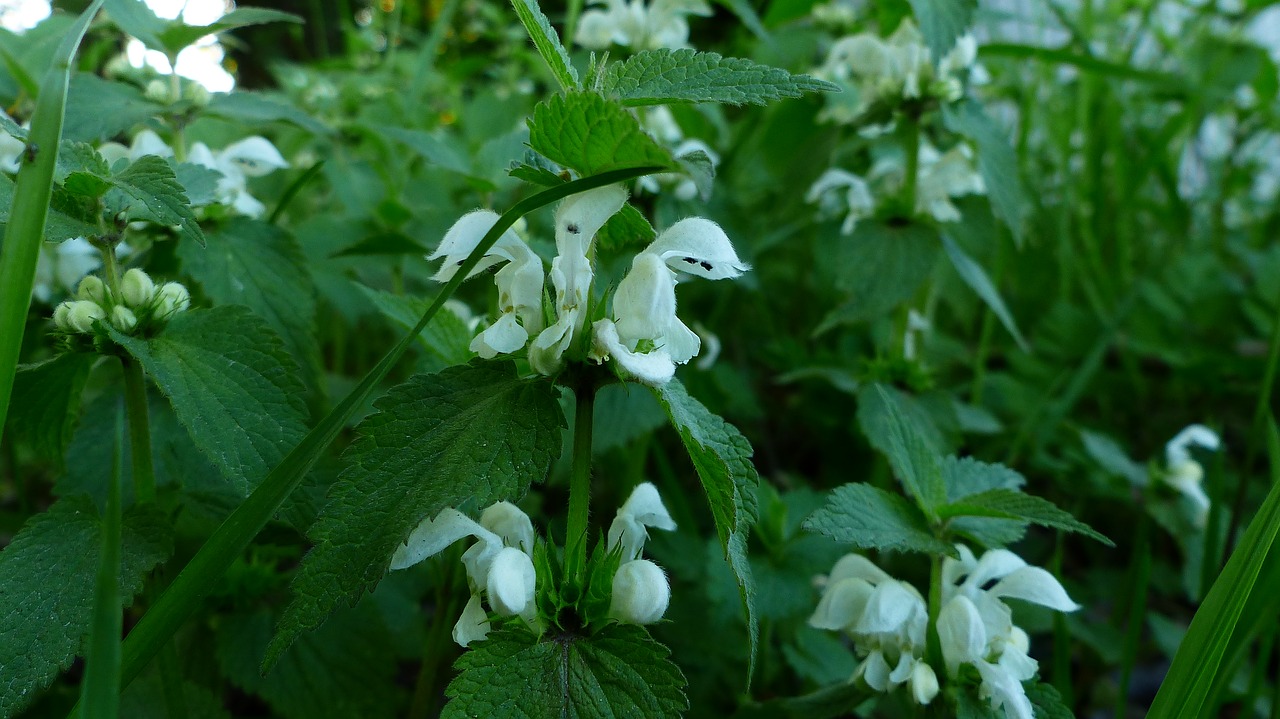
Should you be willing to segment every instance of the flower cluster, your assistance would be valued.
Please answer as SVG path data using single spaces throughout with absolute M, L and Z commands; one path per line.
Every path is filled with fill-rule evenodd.
M 623 187 L 612 185 L 575 195 L 561 202 L 555 217 L 556 256 L 551 263 L 549 278 L 555 295 L 550 308 L 543 308 L 544 268 L 538 255 L 511 229 L 503 233 L 467 277 L 503 264 L 494 277 L 499 293 L 499 319 L 475 336 L 469 348 L 485 359 L 527 348 L 530 365 L 536 372 L 553 376 L 568 360 L 586 357 L 586 327 L 592 299 L 594 236 L 625 203 L 627 195 Z M 592 324 L 589 357 L 600 363 L 612 358 L 619 369 L 644 382 L 661 385 L 673 377 L 675 364 L 688 362 L 699 353 L 700 339 L 676 317 L 675 288 L 679 272 L 711 279 L 732 278 L 746 270 L 721 227 L 704 218 L 687 218 L 667 229 L 633 260 L 631 271 L 619 284 L 613 299 L 613 314 Z M 498 214 L 479 209 L 461 217 L 450 229 L 428 260 L 444 258 L 434 280 L 447 282 L 497 221 Z M 549 326 L 543 319 L 556 318 Z
M 977 43 L 971 35 L 961 37 L 955 46 L 935 67 L 922 35 L 910 19 L 905 19 L 887 40 L 873 33 L 863 33 L 842 38 L 833 44 L 823 65 L 815 70 L 814 75 L 842 86 L 844 94 L 830 96 L 821 118 L 844 124 L 856 122 L 879 110 L 890 114 L 906 103 L 923 102 L 952 103 L 963 95 L 962 75 L 972 68 L 976 59 Z M 879 134 L 892 128 L 892 121 L 863 128 L 860 132 L 867 135 Z
M 1021 683 L 1036 675 L 1038 663 L 1028 656 L 1029 640 L 1026 632 L 1013 624 L 1011 610 L 1003 600 L 1012 598 L 1067 612 L 1079 609 L 1056 579 L 1045 570 L 1031 566 L 1007 549 L 990 550 L 978 559 L 968 547 L 957 545 L 959 559 L 946 558 L 941 568 L 941 607 L 936 624 L 946 676 L 954 682 L 975 671 L 980 695 L 1009 719 L 1033 719 L 1034 712 Z M 826 579 L 822 597 L 809 623 L 814 627 L 845 632 L 853 641 L 856 653 L 863 658 L 854 674 L 874 690 L 886 692 L 907 684 L 915 702 L 928 705 L 939 692 L 938 673 L 925 659 L 929 611 L 920 593 L 912 586 L 894 579 L 864 557 L 852 553 L 840 559 Z
M 453 630 L 452 637 L 461 647 L 485 638 L 492 627 L 489 611 L 500 618 L 519 618 L 535 632 L 544 628 L 536 599 L 538 578 L 534 563 L 535 535 L 530 517 L 512 503 L 500 500 L 483 511 L 478 522 L 454 508 L 445 508 L 436 517 L 425 519 L 393 553 L 390 570 L 405 569 L 434 556 L 456 542 L 472 536 L 477 541 L 462 554 L 471 596 Z M 670 590 L 665 574 L 654 562 L 640 558 L 649 527 L 671 530 L 676 527 L 651 483 L 640 484 L 620 510 L 610 530 L 607 549 L 621 553 L 621 563 L 613 578 L 609 618 L 625 623 L 650 624 L 660 620 L 669 604 Z
M 1194 520 L 1197 526 L 1204 527 L 1206 523 L 1211 502 L 1202 487 L 1204 472 L 1203 466 L 1190 455 L 1191 447 L 1198 447 L 1211 451 L 1217 451 L 1220 446 L 1219 436 L 1212 430 L 1202 425 L 1194 424 L 1185 428 L 1167 443 L 1165 451 L 1165 469 L 1159 476 L 1161 480 L 1181 493 L 1194 505 L 1195 513 Z
M 167 322 L 175 313 L 185 311 L 190 305 L 190 296 L 185 286 L 176 282 L 169 282 L 158 286 L 144 271 L 134 268 L 126 272 L 119 284 L 118 291 L 113 291 L 96 275 L 85 276 L 80 282 L 75 299 L 63 302 L 56 307 L 53 317 L 56 328 L 62 333 L 87 335 L 95 333 L 95 324 L 100 322 L 108 323 L 118 331 L 128 334 L 143 332 Z
M 973 153 L 968 145 L 961 142 L 942 154 L 930 143 L 922 141 L 919 148 L 917 181 L 912 211 L 918 216 L 928 216 L 939 222 L 956 222 L 962 217 L 951 198 L 974 194 L 986 194 L 985 184 L 974 163 Z M 851 234 L 860 220 L 874 215 L 878 205 L 871 189 L 874 184 L 876 195 L 891 194 L 900 190 L 905 182 L 905 164 L 900 155 L 887 155 L 876 161 L 865 178 L 839 168 L 828 169 L 810 188 L 805 201 L 819 205 L 819 215 L 830 217 L 843 213 L 842 234 Z
M 596 7 L 588 10 L 582 14 L 575 37 L 577 43 L 585 48 L 605 50 L 615 44 L 638 51 L 665 48 L 677 49 L 688 47 L 689 29 L 687 15 L 710 16 L 713 12 L 705 0 L 627 0 L 591 0 Z

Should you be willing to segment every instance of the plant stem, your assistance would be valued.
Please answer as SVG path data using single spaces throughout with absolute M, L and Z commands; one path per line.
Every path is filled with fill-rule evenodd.
M 937 623 L 941 608 L 942 584 L 942 558 L 935 554 L 931 559 L 930 579 L 928 603 L 928 621 L 926 639 L 926 657 L 929 664 L 936 667 L 940 667 L 944 665 Z
M 437 681 L 439 667 L 449 651 L 446 643 L 451 640 L 448 630 L 452 618 L 459 613 L 455 583 L 457 565 L 461 558 L 451 555 L 445 558 L 446 569 L 436 596 L 437 612 L 425 643 L 422 662 L 415 685 L 410 709 L 407 715 L 410 719 L 426 719 L 434 714 L 435 702 L 438 694 Z
M 155 502 L 156 495 L 154 471 L 149 432 L 149 421 L 145 382 L 141 365 L 135 360 L 129 357 L 123 357 L 122 361 L 130 438 L 130 443 L 135 500 L 142 504 L 151 504 Z
M 173 125 L 174 129 L 173 143 L 174 159 L 180 163 L 186 161 L 186 150 L 184 132 L 184 120 L 179 117 L 175 117 Z M 181 82 L 176 70 L 177 58 L 175 54 L 169 58 L 171 66 L 171 72 L 169 76 L 171 103 L 177 103 L 181 98 Z
M 86 667 L 81 696 L 84 710 L 80 715 L 83 719 L 114 719 L 118 718 L 120 689 L 122 614 L 120 606 L 119 577 L 121 557 L 121 477 L 123 469 L 123 430 L 117 421 L 111 475 L 105 509 L 102 518 L 101 544 L 93 607 L 93 621 L 86 654 Z M 118 419 L 123 419 L 121 411 L 117 409 Z
M 906 203 L 906 211 L 910 217 L 915 215 L 917 186 L 918 182 L 919 156 L 920 145 L 919 140 L 920 131 L 918 120 L 913 119 L 905 124 L 904 139 L 905 164 L 904 187 L 904 196 Z
M 1128 705 L 1128 690 L 1133 668 L 1136 662 L 1146 610 L 1150 575 L 1149 520 L 1145 507 L 1141 507 L 1135 534 L 1131 564 L 1134 574 L 1121 657 L 1120 677 L 1114 716 L 1120 719 L 1126 716 Z
M 590 478 L 592 446 L 593 412 L 596 386 L 588 380 L 579 383 L 575 389 L 576 404 L 569 507 L 566 537 L 566 577 L 573 578 L 586 562 L 586 550 L 591 483 Z

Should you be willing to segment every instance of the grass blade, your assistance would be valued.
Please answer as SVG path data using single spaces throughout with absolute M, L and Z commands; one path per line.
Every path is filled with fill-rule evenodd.
M 33 288 L 37 262 L 52 193 L 53 179 L 64 117 L 72 60 L 89 24 L 105 0 L 95 0 L 79 17 L 62 41 L 41 87 L 28 138 L 28 150 L 18 173 L 10 217 L 0 251 L 0 420 L 7 414 Z
M 458 270 L 453 279 L 443 287 L 417 324 L 366 376 L 356 388 L 321 420 L 213 534 L 129 634 L 123 645 L 122 687 L 133 680 L 212 590 L 225 572 L 278 509 L 341 431 L 350 417 L 365 401 L 497 238 L 523 215 L 570 195 L 661 171 L 666 168 L 646 166 L 603 173 L 547 189 L 516 204 L 503 215 Z
M 1243 615 L 1268 554 L 1272 551 L 1280 526 L 1280 434 L 1272 417 L 1268 426 L 1268 448 L 1271 465 L 1271 487 L 1266 499 L 1250 524 L 1243 538 L 1197 612 L 1148 714 L 1149 719 L 1190 719 L 1205 716 L 1206 702 L 1238 625 L 1243 618 L 1247 623 L 1253 619 Z
M 124 412 L 121 406 L 118 410 L 112 469 L 106 505 L 103 517 L 102 545 L 94 599 L 93 617 L 86 655 L 86 669 L 82 689 L 82 719 L 117 719 L 119 707 L 122 617 L 119 584 L 121 553 L 121 527 L 122 519 L 120 482 L 123 475 Z

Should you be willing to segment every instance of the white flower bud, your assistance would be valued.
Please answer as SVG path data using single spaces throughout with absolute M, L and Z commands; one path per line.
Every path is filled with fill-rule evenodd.
M 56 307 L 54 312 L 53 319 L 56 328 L 61 331 L 66 332 L 72 331 L 69 321 L 69 314 L 71 302 L 63 302 Z
M 530 518 L 514 504 L 501 500 L 487 508 L 482 514 L 479 522 L 482 527 L 502 537 L 505 546 L 520 549 L 527 553 L 532 553 L 534 542 L 534 532 Z
M 147 99 L 159 103 L 169 103 L 172 99 L 170 93 L 169 87 L 167 83 L 158 79 L 156 79 L 149 82 L 145 89 L 144 94 Z
M 507 547 L 497 553 L 489 568 L 487 579 L 487 592 L 489 602 L 494 611 L 503 616 L 523 615 L 532 607 L 536 585 L 536 574 L 531 558 L 519 549 Z
M 157 299 L 156 316 L 166 318 L 177 312 L 184 311 L 189 307 L 190 299 L 188 291 L 181 283 L 169 282 L 159 287 L 155 295 Z
M 155 285 L 151 278 L 142 269 L 134 268 L 127 271 L 121 280 L 120 289 L 123 301 L 130 307 L 136 308 L 144 306 L 150 303 L 155 292 Z
M 118 305 L 112 310 L 111 321 L 112 325 L 121 332 L 131 332 L 137 325 L 137 319 L 135 313 L 122 305 Z
M 68 307 L 66 321 L 70 328 L 78 332 L 87 333 L 92 331 L 94 321 L 106 319 L 106 314 L 102 307 L 93 301 L 85 300 L 79 300 L 66 303 Z
M 650 560 L 641 559 L 621 564 L 614 577 L 612 587 L 612 601 L 609 614 L 612 618 L 628 623 L 646 625 L 656 622 L 664 615 L 670 600 L 670 587 L 665 572 Z
M 101 279 L 94 275 L 88 275 L 81 280 L 78 286 L 77 293 L 77 299 L 82 300 L 88 300 L 96 303 L 100 305 L 105 305 L 107 291 L 105 286 Z
M 915 665 L 909 680 L 910 690 L 915 701 L 922 705 L 927 705 L 939 694 L 939 684 L 936 674 L 930 665 L 920 660 Z
M 184 84 L 182 93 L 184 98 L 191 101 L 195 105 L 201 107 L 208 105 L 211 99 L 211 95 L 207 88 L 197 82 L 192 82 Z

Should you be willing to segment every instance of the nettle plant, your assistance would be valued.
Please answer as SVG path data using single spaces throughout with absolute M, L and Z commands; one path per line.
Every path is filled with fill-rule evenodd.
M 301 120 L 285 106 L 238 93 L 212 96 L 178 79 L 117 66 L 115 82 L 77 75 L 69 106 L 66 91 L 75 49 L 104 1 L 98 0 L 69 28 L 40 90 L 29 130 L 6 118 L 2 130 L 22 147 L 16 182 L 0 174 L 6 233 L 3 258 L 6 374 L 12 372 L 43 242 L 69 242 L 78 254 L 46 258 L 100 269 L 51 311 L 55 357 L 17 370 L 13 393 L 0 396 L 12 427 L 64 457 L 89 376 L 99 365 L 117 361 L 124 372 L 104 390 L 106 415 L 95 482 L 66 481 L 58 502 L 23 528 L 3 554 L 1 715 L 20 711 L 89 641 L 81 705 L 86 714 L 114 715 L 120 693 L 158 653 L 171 652 L 173 636 L 292 493 L 463 281 L 493 269 L 497 311 L 467 332 L 474 361 L 408 379 L 379 398 L 343 457 L 344 468 L 313 522 L 298 522 L 313 543 L 293 578 L 290 601 L 265 652 L 264 672 L 340 607 L 354 604 L 388 574 L 442 553 L 461 561 L 469 596 L 452 635 L 464 648 L 445 715 L 677 715 L 687 707 L 682 674 L 644 628 L 663 618 L 671 592 L 663 569 L 642 555 L 648 531 L 676 528 L 653 484 L 639 483 L 607 529 L 590 525 L 593 408 L 597 391 L 614 384 L 658 398 L 702 482 L 723 556 L 737 582 L 755 656 L 757 635 L 746 543 L 756 512 L 756 476 L 747 439 L 683 390 L 673 372 L 699 354 L 702 340 L 675 311 L 678 281 L 732 279 L 749 270 L 719 224 L 689 216 L 658 232 L 629 200 L 632 181 L 652 175 L 683 175 L 706 197 L 715 165 L 702 148 L 673 152 L 643 130 L 636 109 L 683 103 L 759 104 L 834 88 L 827 82 L 754 63 L 691 50 L 647 49 L 619 62 L 595 57 L 581 78 L 537 4 L 516 0 L 515 11 L 560 86 L 528 119 L 527 151 L 508 173 L 538 190 L 502 214 L 480 209 L 460 216 L 430 256 L 443 287 L 406 335 L 340 403 L 312 423 L 302 396 L 315 368 L 299 367 L 312 328 L 290 267 L 297 249 L 275 223 L 317 168 L 297 173 L 273 204 L 250 193 L 248 181 L 291 166 L 270 141 L 244 133 L 215 149 L 186 137 L 200 118 Z M 192 446 L 223 479 L 219 501 L 234 508 L 178 573 L 159 568 L 174 552 L 175 496 L 157 491 L 157 474 L 198 487 L 203 470 L 184 448 Z M 106 2 L 112 23 L 171 60 L 199 37 L 250 24 L 297 19 L 280 13 L 243 8 L 204 28 L 159 19 L 136 0 Z M 571 479 L 565 523 L 538 527 L 514 504 L 547 475 L 571 431 Z M 554 204 L 554 259 L 545 264 L 516 224 L 523 215 Z M 175 258 L 200 285 L 196 293 L 126 264 Z M 121 607 L 146 587 L 148 609 L 121 645 Z M 158 428 L 172 418 L 187 431 L 177 442 Z M 64 112 L 76 135 L 110 142 L 62 139 Z M 93 109 L 94 102 L 129 109 L 120 117 Z M 602 268 L 617 262 L 629 267 L 616 282 Z M 73 289 L 53 283 L 42 292 L 55 300 Z M 458 558 L 452 546 L 469 537 L 475 540 Z M 563 413 L 560 397 L 571 398 L 572 418 Z M 237 684 L 255 686 L 239 666 Z

